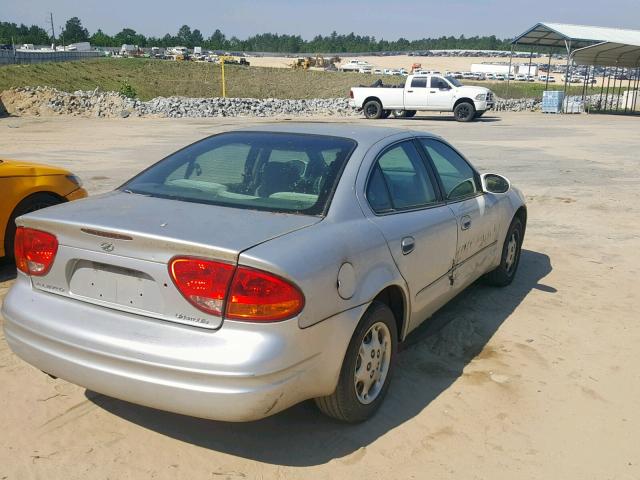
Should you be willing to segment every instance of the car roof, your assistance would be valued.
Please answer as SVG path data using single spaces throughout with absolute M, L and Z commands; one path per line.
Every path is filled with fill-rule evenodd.
M 303 134 L 324 135 L 354 139 L 360 146 L 372 145 L 385 138 L 396 135 L 403 134 L 407 136 L 425 136 L 437 138 L 440 137 L 429 132 L 417 131 L 401 128 L 381 127 L 377 126 L 357 125 L 339 122 L 284 122 L 280 123 L 271 123 L 233 130 L 235 132 L 250 131 Z

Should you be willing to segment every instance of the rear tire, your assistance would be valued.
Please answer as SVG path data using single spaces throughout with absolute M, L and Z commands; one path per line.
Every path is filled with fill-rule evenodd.
M 316 398 L 315 402 L 322 413 L 344 422 L 353 423 L 361 422 L 371 417 L 381 405 L 388 389 L 394 367 L 397 347 L 397 328 L 393 313 L 386 304 L 374 301 L 365 312 L 352 337 L 346 352 L 336 390 L 329 396 Z
M 405 113 L 405 117 L 407 118 L 411 118 L 415 116 L 417 112 L 416 110 L 406 110 Z
M 47 207 L 62 203 L 62 200 L 50 194 L 42 193 L 36 193 L 22 200 L 15 208 L 10 217 L 5 233 L 4 245 L 5 249 L 5 255 L 7 259 L 13 259 L 14 255 L 14 241 L 16 229 L 15 221 L 17 217 Z
M 476 111 L 474 105 L 468 102 L 462 102 L 455 106 L 454 111 L 454 116 L 457 121 L 462 122 L 468 122 L 474 119 Z
M 485 276 L 485 281 L 490 285 L 502 287 L 511 284 L 516 274 L 519 264 L 524 231 L 522 222 L 519 217 L 515 217 L 512 221 L 507 233 L 503 246 L 500 265 L 494 270 Z
M 383 116 L 383 111 L 381 103 L 377 100 L 370 100 L 364 104 L 363 109 L 364 114 L 367 119 L 379 119 Z

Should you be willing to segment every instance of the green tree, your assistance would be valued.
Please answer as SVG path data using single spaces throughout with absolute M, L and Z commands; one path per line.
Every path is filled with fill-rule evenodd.
M 101 29 L 99 29 L 89 38 L 90 44 L 97 46 L 117 46 L 115 39 L 107 34 L 103 33 Z
M 77 17 L 72 17 L 67 21 L 64 29 L 61 34 L 61 36 L 66 44 L 88 41 L 89 37 L 89 33 L 87 29 L 82 26 L 81 20 Z
M 178 30 L 177 37 L 180 43 L 184 46 L 191 47 L 193 46 L 192 41 L 192 34 L 191 29 L 188 25 L 184 25 Z
M 116 34 L 114 38 L 116 45 L 128 44 L 131 45 L 146 46 L 146 36 L 139 34 L 134 30 L 130 28 L 125 28 L 117 34 Z

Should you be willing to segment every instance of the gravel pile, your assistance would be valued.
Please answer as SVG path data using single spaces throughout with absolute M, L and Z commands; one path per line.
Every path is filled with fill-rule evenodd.
M 343 98 L 298 100 L 284 99 L 218 98 L 159 97 L 145 102 L 125 97 L 116 92 L 88 91 L 64 92 L 48 87 L 23 87 L 3 92 L 2 99 L 9 112 L 21 115 L 33 114 L 37 115 L 52 114 L 103 117 L 153 116 L 174 118 L 185 117 L 238 117 L 305 116 L 355 116 L 360 114 L 348 105 L 348 100 Z
M 506 99 L 497 98 L 496 97 L 494 111 L 507 111 L 511 112 L 532 111 L 541 110 L 541 100 L 535 99 L 526 98 L 522 99 Z

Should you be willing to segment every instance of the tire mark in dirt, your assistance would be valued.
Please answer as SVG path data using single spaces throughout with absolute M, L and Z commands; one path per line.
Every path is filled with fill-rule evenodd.
M 40 428 L 45 430 L 45 432 L 50 432 L 61 428 L 72 422 L 73 422 L 86 415 L 98 407 L 87 399 L 70 407 L 63 412 L 46 421 L 46 422 L 39 427 Z

